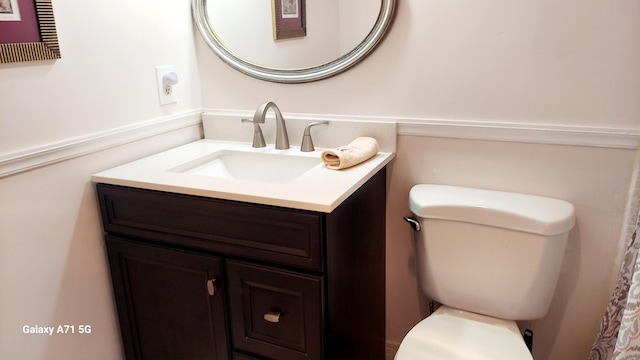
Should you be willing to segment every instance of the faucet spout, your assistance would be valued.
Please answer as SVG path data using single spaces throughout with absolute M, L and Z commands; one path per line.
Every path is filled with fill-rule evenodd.
M 269 101 L 260 105 L 256 111 L 254 115 L 253 122 L 255 124 L 260 123 L 264 123 L 267 111 L 271 108 L 274 110 L 276 117 L 276 134 L 275 149 L 289 149 L 289 140 L 285 123 L 284 119 L 278 107 L 274 102 Z

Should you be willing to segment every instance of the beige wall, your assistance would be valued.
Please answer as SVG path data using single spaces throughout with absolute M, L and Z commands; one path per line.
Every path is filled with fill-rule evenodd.
M 400 0 L 393 29 L 377 51 L 349 72 L 321 82 L 297 85 L 272 84 L 243 76 L 216 59 L 191 27 L 189 0 L 114 4 L 95 1 L 75 2 L 53 1 L 63 58 L 56 61 L 0 65 L 0 166 L 16 154 L 65 144 L 86 136 L 96 139 L 122 127 L 132 127 L 201 108 L 251 110 L 265 100 L 275 100 L 284 112 L 365 115 L 423 123 L 439 118 L 475 122 L 496 121 L 525 125 L 588 127 L 601 133 L 640 133 L 640 3 L 587 0 L 514 2 L 496 1 Z M 387 244 L 388 256 L 387 339 L 397 343 L 411 326 L 422 318 L 424 299 L 417 290 L 408 227 L 399 219 L 407 213 L 406 196 L 411 184 L 426 181 L 518 191 L 558 197 L 574 202 L 578 212 L 577 227 L 572 231 L 559 285 L 548 317 L 530 324 L 536 333 L 536 353 L 539 359 L 584 359 L 612 286 L 636 150 L 632 148 L 550 145 L 434 137 L 408 133 L 399 137 L 397 158 L 390 173 Z M 58 359 L 117 358 L 121 356 L 95 201 L 89 181 L 92 173 L 199 137 L 199 130 L 190 127 L 0 179 L 0 358 Z M 174 64 L 179 69 L 178 104 L 160 107 L 157 102 L 154 66 Z M 95 329 L 90 337 L 22 335 L 22 324 L 56 325 L 69 322 L 88 322 Z
M 123 358 L 118 326 L 108 270 L 98 206 L 94 188 L 90 181 L 91 174 L 198 139 L 202 136 L 199 127 L 195 126 L 142 140 L 126 145 L 11 176 L 0 178 L 0 319 L 0 359 L 91 359 L 110 360 Z M 57 326 L 75 325 L 75 334 L 55 333 L 51 335 L 25 334 L 22 328 L 26 326 Z M 90 325 L 91 334 L 78 334 L 79 325 Z
M 379 48 L 363 62 L 345 74 L 316 83 L 296 85 L 273 84 L 242 76 L 218 60 L 198 38 L 196 43 L 204 107 L 234 109 L 252 109 L 265 99 L 273 100 L 286 112 L 343 114 L 399 117 L 501 121 L 531 123 L 586 125 L 637 129 L 639 125 L 640 95 L 640 35 L 640 3 L 633 1 L 569 0 L 564 1 L 540 0 L 521 2 L 494 0 L 479 2 L 471 0 L 399 0 L 396 18 L 389 34 Z
M 520 323 L 534 331 L 534 355 L 536 359 L 586 359 L 601 319 L 611 289 L 610 278 L 617 252 L 617 244 L 624 217 L 624 209 L 636 152 L 631 150 L 567 146 L 528 144 L 406 136 L 400 136 L 398 146 L 398 155 L 392 171 L 387 220 L 387 338 L 395 342 L 419 319 L 427 315 L 427 302 L 418 289 L 410 229 L 401 218 L 410 212 L 407 206 L 408 191 L 415 183 L 438 183 L 512 191 L 560 198 L 572 202 L 576 207 L 577 224 L 570 234 L 561 274 L 549 314 L 544 319 Z
M 200 126 L 164 126 L 165 122 L 173 123 L 172 117 L 202 108 L 197 70 L 189 0 L 159 1 L 146 0 L 118 3 L 91 0 L 85 1 L 53 0 L 53 6 L 62 55 L 61 60 L 10 64 L 0 64 L 0 359 L 98 359 L 111 360 L 123 357 L 106 263 L 106 258 L 95 194 L 90 182 L 91 174 L 201 137 Z M 155 69 L 156 65 L 175 65 L 181 81 L 176 86 L 178 103 L 161 107 L 158 102 Z M 56 326 L 83 324 L 92 326 L 91 334 L 43 335 L 23 333 L 23 325 Z M 36 163 L 56 161 L 87 152 L 91 154 L 2 178 L 4 170 Z
M 77 2 L 54 0 L 53 6 L 62 59 L 54 61 L 43 61 L 0 65 L 0 158 L 8 154 L 19 153 L 31 148 L 83 137 L 201 107 L 200 86 L 196 63 L 189 0 L 163 1 L 143 0 L 115 5 L 110 2 L 92 0 Z M 175 91 L 178 103 L 159 107 L 155 66 L 174 65 L 180 79 Z
M 399 0 L 397 16 L 388 37 L 372 55 L 349 72 L 317 83 L 294 85 L 271 84 L 240 75 L 217 59 L 200 41 L 196 41 L 205 108 L 252 109 L 264 100 L 274 100 L 284 112 L 321 113 L 376 116 L 425 124 L 464 121 L 470 123 L 505 122 L 516 127 L 592 127 L 597 132 L 640 132 L 640 4 L 636 2 L 608 2 L 589 0 L 514 2 L 439 1 Z M 585 359 L 613 285 L 637 149 L 631 148 L 606 148 L 594 143 L 582 146 L 518 143 L 515 135 L 512 142 L 475 140 L 472 131 L 465 131 L 466 140 L 404 134 L 399 137 L 397 159 L 392 169 L 389 195 L 387 245 L 387 341 L 398 343 L 409 329 L 424 316 L 424 299 L 417 289 L 408 227 L 400 219 L 409 212 L 406 205 L 408 189 L 415 183 L 428 182 L 464 185 L 552 196 L 572 201 L 577 207 L 577 227 L 572 231 L 559 285 L 548 317 L 521 325 L 534 328 L 536 359 Z M 559 131 L 554 135 L 561 139 L 573 136 Z

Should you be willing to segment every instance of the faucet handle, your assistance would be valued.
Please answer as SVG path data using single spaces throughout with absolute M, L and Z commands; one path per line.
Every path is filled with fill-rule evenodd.
M 315 150 L 311 136 L 310 129 L 311 131 L 311 127 L 318 125 L 327 125 L 330 123 L 327 121 L 321 121 L 317 122 L 313 122 L 308 124 L 305 128 L 304 132 L 301 146 L 300 151 L 303 152 L 311 152 Z
M 266 145 L 262 131 L 259 123 L 249 119 L 244 119 L 244 117 L 241 121 L 241 122 L 246 123 L 252 123 L 254 126 L 254 133 L 252 147 L 257 148 L 265 147 Z

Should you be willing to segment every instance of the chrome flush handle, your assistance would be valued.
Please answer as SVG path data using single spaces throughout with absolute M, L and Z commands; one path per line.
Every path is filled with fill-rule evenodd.
M 420 231 L 421 225 L 420 227 L 420 223 L 416 220 L 409 216 L 405 216 L 404 219 L 410 225 L 414 231 Z

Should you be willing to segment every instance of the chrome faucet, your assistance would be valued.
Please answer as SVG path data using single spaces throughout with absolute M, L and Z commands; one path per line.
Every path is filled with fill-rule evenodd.
M 273 107 L 276 117 L 276 134 L 275 149 L 289 149 L 289 140 L 285 123 L 284 119 L 277 105 L 273 102 L 269 101 L 264 103 L 259 106 L 254 115 L 252 122 L 255 124 L 264 123 L 266 114 L 269 109 Z

